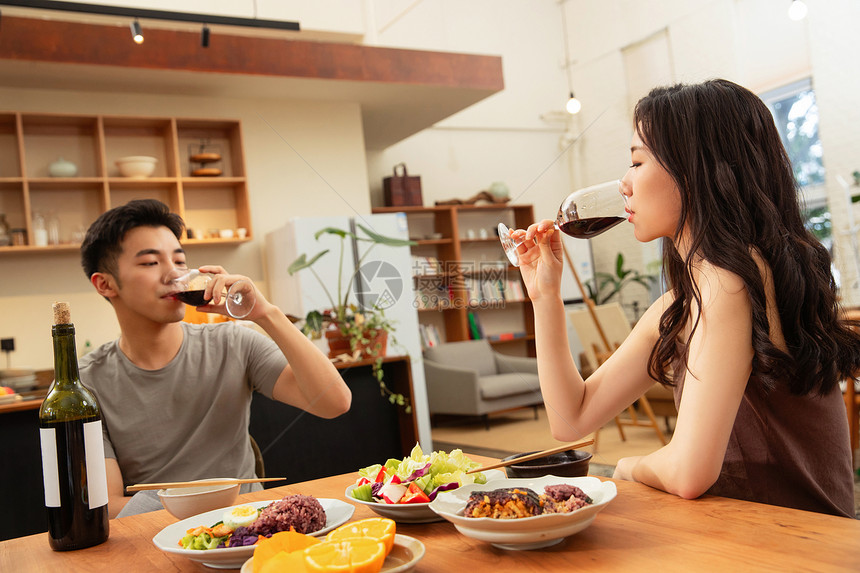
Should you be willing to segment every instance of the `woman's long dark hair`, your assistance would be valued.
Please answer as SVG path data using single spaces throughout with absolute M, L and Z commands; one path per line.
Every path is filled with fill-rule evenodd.
M 671 240 L 664 240 L 664 275 L 676 298 L 660 319 L 658 340 L 649 359 L 649 374 L 662 383 L 672 385 L 671 367 L 689 340 L 680 340 L 694 300 L 701 310 L 701 297 L 691 278 L 695 261 L 703 259 L 742 278 L 752 304 L 752 374 L 765 389 L 772 389 L 782 380 L 793 394 L 826 393 L 860 367 L 860 339 L 841 319 L 829 253 L 804 226 L 792 168 L 768 109 L 753 92 L 726 80 L 713 80 L 698 84 L 656 88 L 638 103 L 634 112 L 634 127 L 645 144 L 674 180 L 681 194 L 681 213 L 675 237 L 687 226 L 690 252 L 684 261 Z M 757 250 L 770 268 L 776 292 L 776 303 L 788 352 L 783 352 L 770 340 L 765 283 L 751 251 Z

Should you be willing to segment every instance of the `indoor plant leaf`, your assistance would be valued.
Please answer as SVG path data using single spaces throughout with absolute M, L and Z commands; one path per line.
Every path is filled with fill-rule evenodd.
M 353 234 L 347 231 L 340 229 L 332 227 L 326 227 L 321 229 L 314 234 L 314 238 L 317 240 L 324 234 L 333 234 L 338 236 L 342 239 L 348 236 L 356 238 Z
M 417 244 L 415 241 L 407 240 L 384 236 L 374 232 L 361 224 L 357 224 L 357 227 L 361 229 L 374 243 L 390 246 L 412 246 Z M 363 240 L 367 241 L 369 239 L 363 239 L 359 237 L 358 240 Z
M 329 248 L 317 254 L 309 261 L 307 259 L 307 255 L 303 253 L 288 267 L 288 273 L 291 275 L 303 269 L 311 266 L 322 256 L 329 252 Z

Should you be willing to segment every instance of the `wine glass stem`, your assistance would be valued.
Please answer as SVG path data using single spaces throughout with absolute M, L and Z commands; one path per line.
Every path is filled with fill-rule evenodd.
M 515 248 L 520 246 L 521 245 L 525 242 L 524 239 L 513 239 L 513 243 Z M 553 229 L 556 231 L 560 231 L 560 228 L 557 222 L 553 224 Z

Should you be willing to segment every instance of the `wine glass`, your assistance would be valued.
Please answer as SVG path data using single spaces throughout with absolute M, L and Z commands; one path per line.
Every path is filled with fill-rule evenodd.
M 573 192 L 565 198 L 560 207 L 553 227 L 575 238 L 591 238 L 608 230 L 626 220 L 627 198 L 621 191 L 621 182 L 616 180 L 580 189 Z M 519 267 L 517 248 L 523 241 L 514 239 L 511 235 L 511 230 L 503 223 L 499 223 L 498 228 L 499 237 L 507 258 L 513 266 Z
M 206 287 L 216 278 L 214 274 L 202 272 L 197 269 L 192 269 L 183 272 L 169 281 L 172 286 L 179 290 L 172 295 L 178 300 L 190 306 L 202 306 L 211 302 L 204 297 Z M 232 284 L 228 290 L 225 300 L 225 307 L 230 316 L 237 319 L 242 319 L 249 315 L 256 303 L 256 294 L 254 286 L 250 281 L 242 279 Z

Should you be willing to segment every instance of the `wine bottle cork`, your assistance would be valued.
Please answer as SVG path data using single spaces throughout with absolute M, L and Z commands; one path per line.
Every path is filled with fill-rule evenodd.
M 55 302 L 53 305 L 53 324 L 57 325 L 64 324 L 71 324 L 70 315 L 70 310 L 69 303 L 65 302 Z

